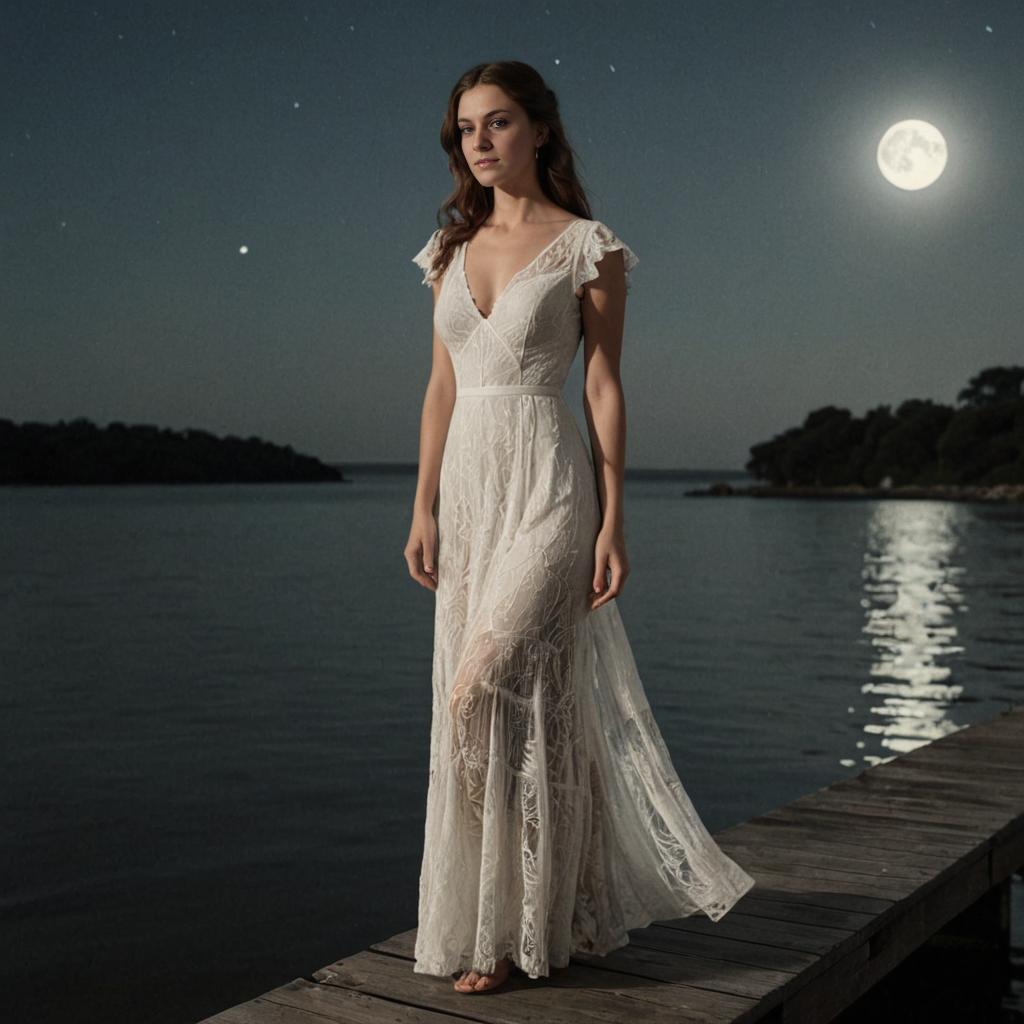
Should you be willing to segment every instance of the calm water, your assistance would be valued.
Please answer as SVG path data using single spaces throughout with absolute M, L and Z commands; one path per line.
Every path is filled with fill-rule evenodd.
M 3 761 L 0 899 L 0 988 L 14 1020 L 190 1022 L 317 968 L 414 925 L 428 758 L 433 595 L 408 578 L 403 556 L 415 479 L 411 475 L 356 472 L 353 484 L 249 486 L 0 489 L 0 735 Z M 711 829 L 727 826 L 1024 700 L 1024 510 L 990 506 L 916 502 L 829 502 L 682 497 L 694 483 L 627 481 L 627 543 L 633 571 L 619 602 L 639 668 L 684 784 Z

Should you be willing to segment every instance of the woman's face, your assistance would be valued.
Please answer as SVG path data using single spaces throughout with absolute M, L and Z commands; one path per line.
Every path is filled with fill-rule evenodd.
M 525 111 L 495 84 L 480 84 L 464 92 L 459 99 L 457 115 L 463 155 L 469 167 L 479 182 L 485 186 L 499 185 L 520 179 L 524 174 L 535 175 L 535 150 L 540 141 L 538 130 L 531 125 Z M 483 164 L 478 162 L 485 158 L 491 162 Z

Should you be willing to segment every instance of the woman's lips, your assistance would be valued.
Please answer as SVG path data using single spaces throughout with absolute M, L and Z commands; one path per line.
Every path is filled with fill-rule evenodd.
M 482 168 L 486 168 L 494 165 L 498 161 L 495 159 L 490 159 L 486 160 L 477 162 L 477 166 Z

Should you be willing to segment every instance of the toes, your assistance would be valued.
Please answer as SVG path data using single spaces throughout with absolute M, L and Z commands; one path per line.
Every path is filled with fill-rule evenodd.
M 511 963 L 507 959 L 498 962 L 494 973 L 485 974 L 475 969 L 464 971 L 462 975 L 454 984 L 455 989 L 459 991 L 484 991 L 498 986 L 506 980 L 511 970 Z
M 510 967 L 505 961 L 500 961 L 494 973 L 482 975 L 479 980 L 474 986 L 475 991 L 482 991 L 493 988 L 502 983 L 507 979 Z

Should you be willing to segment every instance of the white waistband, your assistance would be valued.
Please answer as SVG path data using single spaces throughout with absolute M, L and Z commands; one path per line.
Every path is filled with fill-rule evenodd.
M 457 386 L 457 397 L 476 396 L 484 397 L 498 395 L 524 394 L 560 396 L 562 392 L 561 386 L 533 384 L 509 384 L 505 385 L 488 385 L 472 387 Z

